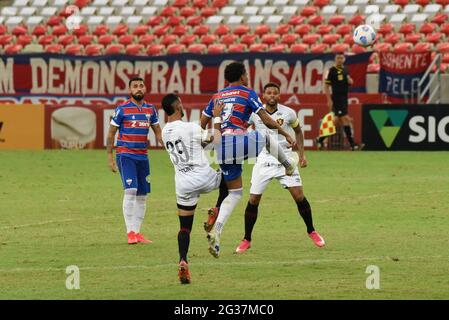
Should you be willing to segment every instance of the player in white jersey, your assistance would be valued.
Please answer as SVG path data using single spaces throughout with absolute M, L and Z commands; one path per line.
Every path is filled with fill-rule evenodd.
M 310 205 L 304 195 L 303 187 L 298 168 L 297 167 L 293 175 L 289 176 L 285 174 L 285 170 L 276 158 L 264 149 L 259 155 L 256 163 L 253 168 L 251 181 L 250 198 L 245 211 L 245 234 L 244 238 L 236 249 L 236 253 L 242 253 L 251 247 L 251 236 L 254 225 L 257 219 L 258 207 L 263 193 L 269 183 L 273 179 L 277 179 L 283 188 L 288 189 L 297 205 L 298 210 L 306 225 L 309 236 L 317 246 L 321 247 L 325 244 L 324 240 L 315 230 L 313 225 L 312 214 Z M 300 168 L 307 167 L 307 161 L 304 152 L 304 139 L 300 124 L 296 112 L 292 109 L 278 103 L 280 98 L 280 89 L 278 85 L 274 83 L 268 83 L 264 88 L 263 97 L 266 103 L 265 107 L 267 112 L 273 119 L 277 121 L 282 128 L 289 133 L 293 130 L 296 136 L 298 150 L 294 151 L 290 148 L 284 136 L 280 135 L 268 129 L 256 114 L 251 115 L 249 123 L 254 125 L 256 130 L 261 131 L 266 130 L 277 137 L 279 145 L 282 147 L 287 156 L 293 152 L 298 152 Z
M 207 131 L 203 130 L 198 124 L 189 122 L 181 121 L 184 114 L 182 104 L 180 98 L 174 94 L 167 94 L 162 101 L 162 106 L 168 117 L 168 121 L 162 131 L 162 138 L 164 145 L 170 156 L 170 158 L 175 170 L 175 179 L 178 213 L 180 224 L 180 230 L 178 234 L 178 244 L 180 257 L 178 277 L 183 284 L 190 283 L 190 273 L 188 267 L 187 255 L 190 241 L 190 232 L 192 228 L 193 220 L 193 216 L 201 193 L 207 193 L 219 188 L 225 188 L 224 179 L 222 183 L 221 171 L 216 171 L 210 166 L 203 149 L 206 144 L 210 143 L 212 139 L 208 136 Z

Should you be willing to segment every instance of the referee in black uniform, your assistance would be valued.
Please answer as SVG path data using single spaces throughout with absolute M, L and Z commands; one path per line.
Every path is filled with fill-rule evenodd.
M 341 52 L 335 55 L 335 65 L 330 68 L 325 83 L 325 88 L 324 90 L 327 98 L 327 102 L 329 107 L 329 111 L 333 111 L 335 116 L 335 124 L 338 126 L 343 125 L 344 131 L 353 151 L 360 148 L 355 143 L 352 136 L 351 123 L 348 113 L 348 96 L 349 86 L 353 84 L 353 81 L 344 65 L 345 57 Z M 317 139 L 318 146 L 321 150 L 325 136 Z M 331 95 L 329 88 L 332 87 L 332 93 Z

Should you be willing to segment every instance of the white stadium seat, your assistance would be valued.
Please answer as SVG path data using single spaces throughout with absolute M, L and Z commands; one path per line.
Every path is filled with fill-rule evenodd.
M 324 16 L 328 16 L 335 15 L 337 11 L 337 6 L 333 5 L 326 5 L 328 6 L 324 6 L 321 10 L 321 14 Z
M 4 20 L 5 22 L 5 17 L 1 16 L 0 17 L 0 24 L 3 24 Z
M 123 21 L 123 17 L 119 16 L 108 16 L 106 20 L 106 25 L 111 29 L 115 27 Z
M 278 7 L 280 7 L 285 6 L 289 4 L 289 0 L 272 0 L 271 5 Z
M 419 14 L 415 14 L 411 17 L 410 22 L 415 24 L 420 25 L 427 21 L 428 17 L 428 14 L 422 13 L 417 13 Z
M 16 16 L 18 13 L 18 8 L 14 7 L 4 7 L 1 11 L 1 15 L 4 16 Z
M 449 14 L 449 4 L 447 5 L 446 6 L 444 10 L 445 13 Z
M 386 5 L 383 9 L 382 13 L 383 12 L 385 14 L 391 15 L 399 12 L 400 6 L 398 5 Z
M 283 6 L 281 11 L 280 14 L 285 17 L 289 17 L 296 14 L 298 12 L 298 8 L 294 6 Z
M 369 0 L 354 0 L 352 4 L 355 5 L 360 6 L 358 7 L 362 6 L 365 6 L 369 4 Z
M 137 8 L 142 8 L 149 5 L 149 0 L 132 0 L 131 5 Z
M 124 6 L 120 11 L 119 15 L 126 17 L 132 16 L 136 14 L 136 8 L 132 6 Z
M 22 17 L 16 16 L 12 16 L 14 17 L 8 17 L 5 24 L 8 28 L 9 29 L 14 27 L 18 25 L 19 24 L 23 23 L 24 18 Z
M 226 16 L 236 15 L 237 13 L 237 7 L 235 6 L 225 6 L 220 10 L 220 14 Z
M 347 6 L 349 1 L 347 0 L 334 0 L 333 3 L 333 5 L 336 5 L 338 7 L 343 7 Z
M 59 8 L 64 7 L 68 4 L 68 0 L 54 0 L 53 4 L 52 5 Z
M 435 14 L 442 10 L 442 6 L 439 4 L 427 4 L 423 11 L 425 13 L 431 14 Z
M 21 7 L 28 6 L 29 2 L 29 0 L 16 0 L 14 1 L 12 6 L 17 7 Z
M 58 8 L 56 7 L 46 7 L 41 10 L 40 14 L 45 17 L 50 17 L 58 14 Z
M 114 13 L 115 9 L 114 7 L 110 7 L 106 6 L 107 7 L 102 7 L 97 10 L 97 15 L 104 16 L 112 16 Z
M 228 17 L 226 21 L 226 25 L 227 23 L 231 28 L 236 26 L 242 24 L 244 17 L 242 16 L 236 15 L 232 15 Z
M 104 17 L 102 16 L 89 16 L 87 22 L 88 27 L 91 29 L 95 28 L 98 25 L 103 23 L 104 19 Z
M 260 11 L 259 10 L 259 15 L 268 16 L 275 14 L 277 10 L 277 8 L 273 6 L 265 6 L 267 7 L 262 7 Z
M 22 51 L 24 53 L 39 53 L 44 51 L 44 49 L 42 45 L 34 43 L 31 43 L 26 46 L 25 47 Z
M 44 19 L 42 16 L 32 16 L 28 18 L 26 23 L 31 29 L 38 25 L 42 23 Z
M 265 18 L 264 16 L 260 16 L 256 15 L 248 18 L 246 22 L 251 29 L 253 29 L 262 24 Z
M 341 14 L 347 17 L 350 17 L 354 15 L 358 12 L 359 8 L 358 6 L 348 5 L 349 6 L 344 6 L 341 11 Z
M 241 12 L 242 15 L 246 16 L 250 16 L 257 15 L 258 10 L 259 12 L 259 7 L 255 6 L 247 6 L 246 8 L 245 6 Z
M 141 16 L 129 16 L 126 21 L 126 23 L 130 28 L 134 29 L 136 26 L 140 25 L 143 21 L 143 17 Z
M 90 6 L 86 6 L 81 9 L 80 14 L 82 16 L 91 16 L 95 15 L 97 8 L 97 7 Z
M 48 4 L 48 0 L 34 0 L 33 2 L 32 0 L 31 6 L 38 7 L 46 7 Z
M 90 4 L 93 6 L 96 6 L 101 7 L 110 5 L 109 4 L 109 0 L 94 0 L 94 2 Z
M 409 15 L 417 13 L 421 7 L 420 5 L 414 4 L 409 4 L 403 7 L 402 13 Z
M 364 11 L 363 11 L 365 15 L 369 15 L 377 13 L 380 13 L 380 10 L 378 6 L 376 5 L 369 5 L 365 6 L 365 7 Z
M 264 6 L 268 5 L 268 0 L 252 0 L 251 3 L 252 5 L 259 6 Z
M 229 5 L 234 6 L 243 7 L 248 5 L 249 1 L 250 0 L 234 0 L 230 2 Z
M 215 15 L 207 18 L 206 23 L 207 24 L 211 26 L 212 28 L 216 28 L 215 27 L 223 22 L 224 18 L 223 16 Z
M 127 5 L 129 1 L 130 0 L 113 0 L 111 4 L 111 6 L 116 7 L 123 7 Z
M 270 26 L 272 30 L 276 27 L 281 23 L 282 23 L 283 17 L 284 16 L 276 15 L 271 15 L 266 18 L 265 24 L 269 25 Z
M 377 5 L 382 8 L 386 6 L 387 5 L 389 5 L 391 1 L 389 0 L 374 0 L 372 3 L 372 4 Z
M 25 7 L 21 9 L 19 13 L 20 16 L 27 17 L 35 15 L 36 11 L 36 7 Z
M 143 8 L 140 13 L 142 16 L 146 18 L 152 16 L 156 15 L 158 9 L 157 7 L 147 6 Z
M 293 0 L 293 2 L 290 2 L 290 5 L 294 5 L 299 7 L 303 7 L 309 5 L 309 3 L 312 1 L 308 0 Z
M 390 18 L 389 22 L 395 25 L 399 25 L 403 23 L 407 16 L 406 14 L 399 13 L 397 14 L 393 14 Z
M 168 5 L 168 0 L 153 0 L 155 1 L 151 4 L 154 6 L 160 7 L 164 7 Z

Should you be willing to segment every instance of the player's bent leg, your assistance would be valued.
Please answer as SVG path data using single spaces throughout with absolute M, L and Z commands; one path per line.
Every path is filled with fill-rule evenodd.
M 294 152 L 288 157 L 281 146 L 279 145 L 278 141 L 268 133 L 265 133 L 266 139 L 266 147 L 270 154 L 272 155 L 285 167 L 285 171 L 287 175 L 292 175 L 294 172 L 299 161 L 299 158 L 296 152 Z
M 180 229 L 178 233 L 179 264 L 178 273 L 178 277 L 182 285 L 183 284 L 189 284 L 191 280 L 190 275 L 188 264 L 188 258 L 187 258 L 190 242 L 190 234 L 192 229 L 193 223 L 194 212 L 196 208 L 196 204 L 193 206 L 188 206 L 182 205 L 178 203 L 178 213 L 180 224 Z
M 221 205 L 223 201 L 228 195 L 229 194 L 227 186 L 224 178 L 222 174 L 221 175 L 221 180 L 219 186 L 219 193 L 217 201 L 216 206 L 208 210 L 208 218 L 204 223 L 204 228 L 206 232 L 210 232 L 212 229 L 218 216 Z

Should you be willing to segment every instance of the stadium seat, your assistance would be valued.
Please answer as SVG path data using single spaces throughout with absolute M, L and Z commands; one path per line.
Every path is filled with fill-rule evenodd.
M 85 54 L 89 56 L 100 55 L 102 54 L 102 49 L 104 48 L 100 45 L 96 44 L 91 44 L 85 47 Z
M 278 26 L 277 26 L 275 30 L 275 33 L 281 35 L 288 34 L 290 32 L 291 26 L 292 25 L 286 24 L 282 24 Z
M 0 25 L 0 35 L 3 35 L 7 33 L 8 31 L 8 29 L 5 25 L 1 24 Z
M 344 43 L 339 43 L 341 44 L 336 44 L 332 45 L 331 50 L 332 53 L 344 53 L 348 51 L 349 49 L 349 45 Z
M 394 45 L 393 52 L 398 53 L 402 53 L 409 52 L 413 51 L 414 48 L 412 43 L 404 42 L 402 43 L 397 43 Z
M 106 47 L 106 46 L 110 44 L 115 40 L 116 40 L 115 36 L 109 34 L 107 35 L 103 35 L 99 37 L 98 38 L 98 43 Z
M 94 36 L 92 35 L 83 35 L 78 38 L 78 43 L 84 46 L 86 46 L 92 43 L 94 39 Z
M 191 16 L 187 18 L 186 25 L 191 26 L 197 26 L 201 24 L 203 22 L 204 18 L 201 16 Z
M 284 44 L 276 44 L 278 45 L 269 46 L 268 48 L 268 52 L 277 53 L 281 53 L 286 52 L 287 46 Z
M 251 34 L 245 34 L 240 37 L 240 43 L 246 44 L 248 46 L 255 43 L 257 38 L 257 35 Z
M 224 17 L 222 16 L 213 15 L 213 16 L 208 17 L 206 21 L 206 24 L 210 25 L 213 29 L 217 27 L 219 25 L 224 23 Z
M 437 33 L 429 34 L 426 35 L 425 41 L 431 43 L 436 44 L 440 43 L 440 42 L 442 38 L 442 34 L 438 32 Z
M 384 23 L 386 24 L 382 24 L 377 32 L 379 34 L 386 35 L 392 33 L 394 29 L 394 25 L 390 23 Z
M 308 45 L 304 43 L 299 43 L 301 44 L 292 44 L 290 47 L 290 52 L 293 53 L 304 53 L 308 52 L 309 47 Z
M 185 45 L 181 44 L 171 44 L 167 46 L 167 54 L 179 54 L 184 53 L 186 48 Z
M 146 25 L 139 25 L 135 27 L 132 33 L 134 35 L 138 36 L 147 34 L 149 30 L 149 27 Z
M 161 12 L 159 12 L 159 16 L 165 17 L 169 17 L 178 16 L 178 9 L 174 7 L 170 6 L 166 6 L 168 7 L 163 8 Z
M 257 26 L 254 31 L 254 34 L 257 35 L 261 36 L 265 34 L 270 33 L 271 29 L 268 25 L 264 24 Z
M 315 16 L 311 16 L 308 21 L 308 24 L 313 26 L 317 26 L 323 23 L 324 19 L 323 16 L 317 15 L 313 15 Z
M 238 36 L 233 34 L 229 34 L 221 37 L 220 41 L 221 43 L 226 45 L 229 46 L 237 42 Z
M 40 36 L 48 33 L 48 29 L 46 25 L 43 25 L 39 24 L 41 25 L 36 25 L 33 30 L 31 34 L 36 36 Z
M 230 16 L 226 19 L 226 23 L 232 28 L 234 28 L 238 26 L 243 24 L 244 22 L 244 17 L 242 16 L 232 15 L 234 16 Z
M 200 26 L 196 26 L 193 30 L 193 34 L 200 36 L 205 35 L 209 33 L 209 29 L 210 29 L 208 25 L 198 25 Z
M 266 44 L 261 43 L 257 43 L 249 46 L 249 52 L 263 52 L 267 51 L 268 47 Z
M 354 43 L 353 37 L 352 34 L 347 34 L 345 35 L 344 35 L 343 39 L 343 43 L 345 43 L 352 46 Z
M 420 27 L 419 32 L 425 34 L 433 33 L 436 29 L 437 25 L 434 23 L 425 23 Z
M 443 54 L 449 53 L 449 43 L 445 42 L 447 43 L 439 43 L 436 47 L 437 51 L 441 53 L 445 53 Z
M 317 7 L 321 8 L 329 4 L 331 2 L 328 0 L 314 0 L 313 4 L 316 8 Z
M 280 42 L 282 44 L 291 45 L 295 43 L 296 43 L 299 38 L 300 37 L 296 34 L 292 34 L 288 33 L 290 34 L 284 34 L 281 39 Z
M 271 33 L 273 34 L 266 34 L 261 37 L 261 43 L 263 43 L 269 45 L 273 45 L 279 42 L 280 36 L 279 34 L 273 33 L 275 34 Z
M 220 54 L 225 52 L 225 45 L 221 44 L 213 44 L 208 46 L 208 54 Z
M 437 13 L 432 19 L 431 22 L 435 23 L 439 25 L 443 24 L 444 22 L 448 21 L 448 14 L 441 13 Z
M 205 7 L 201 9 L 200 15 L 203 17 L 207 18 L 211 16 L 214 16 L 218 11 L 218 9 L 213 7 Z
M 8 44 L 10 45 L 6 45 L 4 51 L 5 54 L 12 55 L 17 54 L 21 52 L 23 48 L 21 45 L 15 44 Z
M 332 25 L 324 24 L 325 25 L 320 25 L 316 28 L 315 33 L 322 35 L 329 34 L 332 32 L 333 28 L 333 26 Z
M 65 47 L 75 42 L 75 36 L 72 34 L 66 34 L 68 35 L 63 35 L 58 38 L 58 44 L 59 44 Z
M 214 34 L 218 36 L 227 35 L 230 33 L 230 27 L 224 24 L 221 24 L 217 26 L 214 31 Z
M 157 35 L 158 36 L 163 36 L 169 33 L 170 27 L 167 25 L 162 25 L 154 28 L 153 34 Z
M 16 44 L 21 45 L 23 47 L 24 47 L 32 42 L 33 38 L 33 36 L 31 35 L 21 35 L 17 37 Z
M 338 26 L 342 24 L 345 20 L 346 19 L 345 16 L 341 15 L 333 15 L 328 19 L 328 23 L 331 25 Z
M 420 42 L 415 45 L 414 50 L 415 52 L 420 53 L 431 51 L 431 44 L 426 42 Z
M 309 17 L 316 14 L 317 12 L 317 8 L 313 6 L 307 6 L 303 8 L 302 8 L 300 12 L 300 15 L 305 17 Z
M 425 6 L 423 10 L 423 13 L 434 14 L 436 14 L 442 11 L 442 5 L 440 4 L 429 4 Z
M 424 6 L 430 3 L 430 0 L 415 0 L 415 3 L 420 5 L 423 6 Z
M 320 35 L 316 34 L 307 34 L 302 37 L 301 42 L 307 44 L 312 45 L 317 43 L 320 38 Z
M 88 26 L 85 24 L 81 24 L 80 26 L 72 31 L 72 34 L 78 37 L 87 34 L 89 30 L 88 31 Z
M 193 6 L 197 8 L 203 8 L 207 7 L 209 3 L 208 4 L 208 0 L 194 0 L 193 2 Z
M 205 34 L 207 35 L 202 35 L 200 38 L 200 43 L 207 45 L 211 45 L 218 41 L 218 37 L 216 35 L 212 34 Z
M 144 48 L 145 47 L 141 44 L 131 44 L 126 46 L 125 53 L 128 55 L 141 55 Z
M 238 53 L 247 51 L 247 46 L 244 44 L 238 43 L 240 44 L 232 44 L 228 46 L 228 52 L 231 53 Z
M 390 33 L 384 37 L 384 42 L 391 43 L 391 44 L 395 44 L 400 41 L 401 41 L 402 36 L 396 33 Z
M 149 46 L 148 45 L 146 53 L 151 56 L 161 55 L 164 54 L 165 48 L 166 47 L 160 44 L 154 44 Z
M 300 25 L 304 23 L 306 19 L 304 16 L 293 16 L 289 18 L 288 24 L 291 25 L 296 26 Z
M 153 27 L 156 27 L 162 25 L 164 20 L 164 17 L 160 16 L 153 16 L 147 19 L 146 25 Z
M 67 27 L 63 24 L 60 25 L 56 26 L 55 26 L 52 31 L 52 34 L 56 36 L 59 36 L 64 35 L 68 33 L 68 31 Z
M 16 36 L 23 35 L 28 33 L 28 29 L 27 26 L 23 25 L 17 25 L 12 29 L 11 33 Z
M 356 44 L 353 44 L 351 48 L 351 51 L 356 54 L 366 52 L 366 48 L 363 47 Z
M 94 35 L 99 36 L 108 34 L 109 30 L 109 28 L 108 26 L 104 24 L 99 24 L 101 25 L 97 25 L 92 33 Z
M 378 73 L 380 70 L 380 65 L 376 63 L 371 63 L 373 64 L 369 64 L 367 68 L 367 73 Z
M 449 23 L 446 23 L 440 26 L 440 30 L 439 30 L 440 32 L 446 34 L 444 35 L 449 36 Z
M 414 14 L 409 21 L 412 23 L 416 24 L 416 25 L 420 26 L 428 20 L 429 16 L 428 14 L 422 13 L 423 14 L 419 13 L 418 14 Z
M 184 35 L 179 41 L 180 44 L 184 44 L 186 47 L 197 42 L 198 40 L 198 36 L 194 34 L 186 34 L 188 35 Z
M 297 34 L 301 35 L 301 36 L 309 34 L 311 32 L 312 28 L 310 25 L 306 24 L 304 24 L 296 26 L 294 32 Z
M 124 46 L 129 45 L 133 43 L 135 39 L 135 35 L 125 34 L 123 35 L 118 37 L 118 43 L 124 45 Z
M 405 41 L 408 42 L 415 44 L 421 41 L 422 37 L 422 34 L 420 33 L 410 33 L 405 36 Z
M 53 35 L 43 35 L 38 38 L 38 44 L 43 45 L 41 46 L 45 46 L 51 44 L 52 44 L 55 38 Z
M 445 53 L 442 58 L 442 62 L 448 64 L 449 64 L 449 53 Z
M 174 27 L 173 28 L 170 33 L 178 36 L 182 36 L 188 33 L 189 29 L 188 26 L 184 25 L 178 25 Z
M 324 34 L 323 37 L 322 42 L 330 45 L 335 44 L 341 39 L 341 35 L 337 34 Z
M 355 15 L 349 19 L 348 22 L 350 25 L 357 26 L 364 23 L 364 22 L 366 18 L 364 15 Z
M 246 25 L 239 25 L 235 27 L 233 31 L 234 34 L 238 35 L 242 36 L 240 35 L 248 34 L 250 30 L 248 26 Z
M 348 34 L 352 34 L 352 26 L 348 24 L 344 24 L 339 26 L 336 28 L 336 33 L 341 35 L 343 36 Z
M 187 47 L 187 52 L 197 54 L 202 54 L 207 52 L 207 46 L 203 44 L 192 44 Z
M 176 26 L 181 25 L 184 19 L 180 16 L 169 16 L 166 21 L 166 24 L 172 27 Z
M 48 53 L 62 53 L 63 51 L 63 46 L 59 44 L 50 44 L 45 47 L 45 52 Z
M 176 44 L 178 37 L 176 35 L 170 34 L 166 34 L 166 35 L 161 37 L 160 42 L 160 43 L 168 48 L 168 46 L 172 44 Z
M 405 23 L 401 25 L 398 31 L 399 32 L 403 34 L 408 34 L 414 32 L 416 28 L 416 25 L 411 23 Z
M 318 43 L 320 44 L 315 44 L 310 47 L 310 52 L 313 53 L 323 53 L 327 51 L 328 49 L 328 45 L 323 43 Z
M 77 44 L 71 44 L 67 46 L 66 46 L 65 50 L 65 54 L 74 55 L 78 55 L 82 53 L 83 51 L 83 49 L 81 45 Z
M 147 47 L 152 44 L 154 44 L 156 39 L 155 35 L 149 34 L 145 34 L 141 36 L 140 36 L 138 40 L 138 44 L 139 43 Z M 120 39 L 119 40 L 120 42 Z
M 373 49 L 377 52 L 387 52 L 392 50 L 392 44 L 390 43 L 378 43 L 374 45 Z

